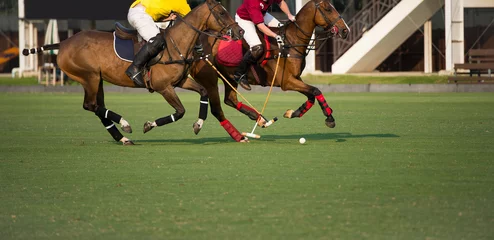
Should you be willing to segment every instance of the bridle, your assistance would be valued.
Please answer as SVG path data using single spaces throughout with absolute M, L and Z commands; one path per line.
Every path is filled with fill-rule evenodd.
M 220 26 L 222 26 L 221 30 L 216 33 L 212 33 L 208 31 L 203 31 L 197 28 L 185 20 L 181 15 L 177 14 L 177 20 L 181 21 L 186 25 L 193 30 L 199 35 L 204 34 L 210 37 L 217 39 L 228 40 L 228 36 L 227 38 L 226 35 L 231 36 L 233 35 L 233 27 L 238 24 L 234 20 L 232 24 L 228 24 L 223 21 L 223 17 L 213 10 L 218 6 L 223 8 L 224 12 L 227 12 L 222 5 L 218 1 L 213 5 L 210 4 L 210 2 L 206 2 L 209 10 L 209 14 L 206 20 L 206 24 L 212 15 Z M 182 54 L 180 50 L 175 42 L 171 36 L 168 37 L 172 43 L 172 45 L 176 52 L 179 54 L 180 58 L 179 60 L 172 60 L 169 46 L 164 50 L 168 51 L 170 58 L 166 61 L 159 60 L 158 63 L 163 64 L 181 64 L 185 65 L 181 80 L 182 79 L 185 79 L 187 74 L 188 70 L 193 62 L 200 60 L 201 59 L 185 58 L 190 55 L 195 44 L 195 42 L 191 42 L 191 45 L 186 49 L 186 54 Z M 168 26 L 171 27 L 171 25 Z
M 297 37 L 304 40 L 309 40 L 310 44 L 285 45 L 285 48 L 295 48 L 295 51 L 301 54 L 300 58 L 305 58 L 308 54 L 310 50 L 317 50 L 321 48 L 328 39 L 334 37 L 338 30 L 335 28 L 336 23 L 343 17 L 339 14 L 332 22 L 329 18 L 324 12 L 331 12 L 331 9 L 326 9 L 322 6 L 323 0 L 319 1 L 321 2 L 315 3 L 314 20 L 318 11 L 322 17 L 327 25 L 323 29 L 323 31 L 319 33 L 315 38 L 312 38 L 312 32 L 307 32 L 300 27 L 296 22 L 289 22 L 284 27 L 285 32 L 289 24 L 293 24 L 297 27 L 297 32 L 301 32 L 305 37 L 297 36 Z M 306 52 L 304 53 L 298 51 L 295 47 L 307 47 Z M 316 41 L 324 41 L 320 44 L 318 49 L 316 49 L 315 44 Z M 286 35 L 286 31 L 284 34 Z
M 220 25 L 221 26 L 223 26 L 221 30 L 220 31 L 216 33 L 212 33 L 209 31 L 203 31 L 199 29 L 198 29 L 186 21 L 185 20 L 184 18 L 179 15 L 177 15 L 177 19 L 181 20 L 183 22 L 189 27 L 193 29 L 195 31 L 200 34 L 202 34 L 218 39 L 224 40 L 228 40 L 227 36 L 232 37 L 233 35 L 233 26 L 237 25 L 239 24 L 234 21 L 233 23 L 229 24 L 223 22 L 222 17 L 218 15 L 219 14 L 214 11 L 215 8 L 219 6 L 223 8 L 224 8 L 221 4 L 220 2 L 216 2 L 212 7 L 209 3 L 210 2 L 206 2 L 207 5 L 209 9 L 209 14 L 206 21 L 207 22 L 211 16 L 212 14 L 215 19 Z
M 331 21 L 329 19 L 324 13 L 321 9 L 321 3 L 324 1 L 321 1 L 315 4 L 316 8 L 320 13 L 323 17 L 327 25 L 324 29 L 324 31 L 330 31 L 330 29 L 334 27 L 337 22 L 341 19 L 342 19 L 342 17 L 339 13 L 338 16 L 335 20 Z M 327 11 L 329 10 L 324 9 Z

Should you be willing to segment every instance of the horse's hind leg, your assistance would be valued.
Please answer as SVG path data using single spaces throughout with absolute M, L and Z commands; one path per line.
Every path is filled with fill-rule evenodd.
M 303 94 L 308 98 L 306 102 L 301 105 L 298 109 L 294 111 L 290 109 L 285 112 L 284 117 L 289 118 L 302 117 L 314 104 L 316 99 L 317 100 L 323 112 L 326 117 L 325 123 L 327 127 L 334 128 L 335 126 L 335 120 L 332 115 L 333 111 L 329 106 L 324 97 L 321 91 L 317 88 L 313 86 L 305 84 L 304 82 L 299 79 L 293 78 L 289 78 L 287 82 L 286 80 L 282 86 L 282 90 L 290 90 L 297 91 Z
M 200 94 L 200 104 L 198 120 L 193 124 L 194 133 L 197 135 L 202 128 L 204 121 L 207 117 L 208 105 L 208 93 L 205 88 L 194 80 L 189 76 L 187 78 L 178 85 L 178 87 L 189 90 L 194 91 Z
M 110 110 L 106 109 L 104 99 L 103 82 L 101 79 L 100 81 L 96 98 L 96 103 L 95 114 L 100 119 L 102 123 L 110 134 L 116 141 L 120 141 L 125 145 L 134 145 L 132 141 L 122 135 L 116 127 L 115 128 L 114 122 L 120 124 L 123 131 L 129 133 L 133 133 L 130 125 L 123 117 L 116 113 Z
M 103 89 L 102 82 L 99 76 L 97 75 L 91 78 L 82 78 L 77 75 L 83 75 L 81 74 L 75 75 L 67 71 L 66 74 L 71 78 L 78 82 L 83 86 L 85 94 L 84 99 L 83 108 L 88 111 L 94 112 L 100 119 L 102 123 L 115 141 L 119 141 L 126 145 L 133 145 L 132 141 L 127 138 L 123 136 L 113 123 L 114 122 L 118 122 L 122 124 L 122 129 L 126 130 L 131 131 L 130 127 L 126 121 L 119 115 L 105 108 L 104 99 L 104 94 Z
M 227 132 L 236 142 L 248 142 L 247 138 L 241 135 L 241 134 L 230 122 L 225 116 L 221 106 L 221 100 L 219 95 L 218 86 L 218 76 L 214 69 L 208 65 L 204 62 L 199 62 L 197 66 L 192 69 L 191 73 L 195 80 L 205 87 L 209 96 L 209 103 L 211 108 L 211 112 L 216 119 L 220 122 L 220 124 Z
M 151 130 L 152 128 L 165 125 L 177 121 L 183 117 L 185 113 L 185 109 L 174 89 L 172 86 L 168 86 L 163 90 L 159 92 L 171 106 L 175 109 L 175 113 L 165 117 L 157 119 L 153 122 L 147 121 L 144 125 L 143 133 L 144 132 L 145 133 Z

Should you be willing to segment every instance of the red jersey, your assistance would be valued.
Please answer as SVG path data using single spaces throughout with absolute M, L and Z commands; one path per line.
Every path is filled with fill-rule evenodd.
M 264 21 L 264 16 L 266 13 L 268 8 L 274 3 L 280 4 L 282 0 L 244 0 L 240 7 L 237 10 L 236 14 L 242 19 L 251 21 L 255 24 L 263 23 Z

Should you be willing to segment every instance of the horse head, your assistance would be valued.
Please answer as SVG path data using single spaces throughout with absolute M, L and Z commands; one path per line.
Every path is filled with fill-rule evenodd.
M 224 7 L 218 2 L 214 0 L 206 0 L 204 4 L 206 4 L 209 10 L 208 18 L 206 24 L 207 29 L 213 31 L 217 32 L 217 36 L 223 36 L 227 35 L 231 37 L 231 39 L 236 40 L 243 38 L 244 31 L 235 21 Z M 211 15 L 213 16 L 211 19 Z
M 312 0 L 314 3 L 316 8 L 315 13 L 314 20 L 315 24 L 321 27 L 326 31 L 330 31 L 334 36 L 339 35 L 342 39 L 346 39 L 350 30 L 349 28 L 341 16 L 331 3 L 331 0 Z

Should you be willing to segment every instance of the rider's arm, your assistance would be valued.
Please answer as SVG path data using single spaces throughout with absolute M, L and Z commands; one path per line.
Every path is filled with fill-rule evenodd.
M 272 31 L 263 23 L 260 23 L 256 25 L 259 29 L 260 31 L 269 36 L 274 38 L 278 35 Z
M 291 13 L 287 4 L 284 0 L 282 0 L 279 4 L 280 9 L 285 13 L 290 21 L 294 21 L 295 19 L 295 18 Z

